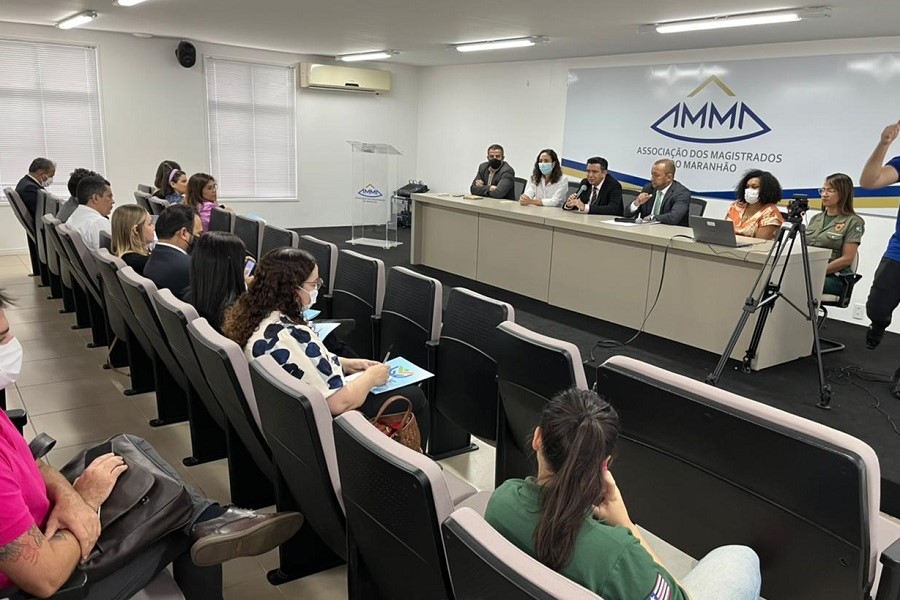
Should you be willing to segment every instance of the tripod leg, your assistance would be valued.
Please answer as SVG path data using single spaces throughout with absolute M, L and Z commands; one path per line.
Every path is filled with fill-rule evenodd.
M 820 401 L 817 406 L 823 409 L 830 410 L 832 391 L 830 385 L 825 381 L 818 326 L 816 316 L 818 303 L 814 298 L 808 254 L 808 250 L 805 240 L 805 229 L 801 223 L 800 227 L 803 238 L 801 245 L 803 267 L 807 298 L 808 315 L 807 316 L 812 328 L 814 345 L 814 351 L 816 358 L 817 370 L 820 392 Z

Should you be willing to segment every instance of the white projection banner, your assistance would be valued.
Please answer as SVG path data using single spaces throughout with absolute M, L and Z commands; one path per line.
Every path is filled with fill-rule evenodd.
M 570 69 L 562 163 L 570 176 L 581 176 L 587 158 L 598 154 L 609 161 L 612 173 L 625 184 L 641 185 L 647 181 L 652 163 L 662 157 L 673 158 L 677 167 L 676 178 L 699 195 L 725 199 L 733 197 L 733 189 L 744 171 L 755 167 L 772 172 L 780 181 L 787 197 L 794 193 L 805 193 L 815 199 L 826 175 L 844 171 L 857 183 L 863 165 L 871 153 L 885 125 L 900 118 L 900 54 L 866 54 L 767 59 L 630 67 Z M 896 187 L 873 191 L 857 189 L 857 208 L 897 208 L 900 190 Z M 887 156 L 900 154 L 900 141 Z

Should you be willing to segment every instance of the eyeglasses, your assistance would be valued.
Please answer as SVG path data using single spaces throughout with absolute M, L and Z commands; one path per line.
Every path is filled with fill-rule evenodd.
M 819 188 L 817 192 L 821 195 L 828 194 L 832 194 L 836 192 L 837 191 L 833 188 Z
M 324 280 L 321 278 L 319 278 L 314 281 L 308 281 L 303 283 L 302 285 L 314 284 L 316 290 L 320 289 L 324 284 Z

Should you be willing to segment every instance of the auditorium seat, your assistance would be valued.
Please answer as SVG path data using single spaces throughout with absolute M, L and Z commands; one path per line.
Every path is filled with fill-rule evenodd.
M 163 569 L 149 584 L 132 596 L 130 600 L 202 600 L 222 595 L 220 590 L 204 590 L 202 598 L 198 595 L 186 597 L 179 587 L 169 570 Z M 60 589 L 56 594 L 48 597 L 52 600 L 79 600 L 86 597 L 90 589 L 90 584 L 84 570 L 76 569 L 72 576 Z M 14 587 L 0 589 L 0 598 L 7 600 L 33 600 L 33 596 L 23 593 Z
M 440 459 L 478 448 L 471 441 L 471 434 L 492 445 L 496 443 L 498 407 L 496 349 L 497 325 L 505 321 L 515 321 L 513 306 L 476 293 L 464 288 L 452 288 L 449 294 L 438 343 L 431 346 L 430 370 L 435 373 L 433 398 L 428 398 L 431 420 L 429 455 Z
M 99 244 L 100 248 L 107 249 L 105 250 L 111 251 L 111 235 L 105 231 L 101 231 L 99 234 Z
M 187 327 L 194 350 L 206 381 L 220 403 L 228 423 L 226 434 L 229 456 L 228 466 L 230 480 L 232 484 L 232 502 L 245 508 L 260 508 L 274 503 L 274 474 L 271 451 L 260 429 L 256 399 L 250 378 L 249 366 L 241 348 L 234 342 L 215 331 L 203 317 L 190 322 Z M 240 484 L 239 490 L 235 490 L 235 481 Z
M 304 526 L 291 544 L 299 551 L 282 553 L 283 562 L 296 562 L 291 571 L 302 570 L 304 575 L 325 570 L 347 561 L 346 526 L 332 425 L 332 415 L 325 399 L 319 391 L 286 372 L 270 355 L 266 354 L 250 362 L 250 375 L 260 415 L 263 432 L 271 450 L 276 478 L 293 499 L 293 504 L 304 516 Z
M 469 508 L 458 508 L 442 525 L 444 543 L 456 600 L 552 600 L 564 598 L 568 600 L 603 600 L 599 596 L 549 568 L 518 548 L 494 529 L 475 511 Z
M 233 232 L 234 217 L 234 214 L 230 211 L 215 206 L 210 213 L 209 231 Z
M 129 266 L 117 270 L 116 274 L 120 282 L 128 305 L 146 339 L 150 343 L 152 351 L 150 358 L 154 367 L 156 396 L 157 418 L 150 421 L 150 425 L 154 427 L 188 420 L 188 411 L 190 387 L 181 365 L 172 354 L 150 298 L 157 290 L 156 285 L 150 280 L 138 274 Z
M 25 231 L 30 258 L 31 262 L 32 272 L 31 276 L 38 276 L 40 272 L 37 249 L 35 219 L 30 213 L 19 195 L 14 188 L 6 187 L 4 192 L 14 215 L 20 223 Z
M 59 207 L 59 199 L 44 190 L 38 190 L 38 212 L 36 212 L 36 229 L 39 243 L 38 247 L 39 257 L 46 264 L 48 281 L 51 289 L 51 293 L 48 299 L 57 299 L 62 297 L 62 285 L 59 270 L 59 258 L 45 229 L 46 223 L 42 217 L 46 214 L 56 215 Z M 43 256 L 41 256 L 41 247 L 43 247 Z M 40 209 L 43 200 L 43 210 Z
M 173 356 L 182 369 L 190 388 L 188 411 L 192 444 L 192 456 L 184 461 L 189 466 L 227 457 L 227 450 L 225 431 L 227 426 L 225 414 L 220 403 L 210 388 L 202 372 L 187 331 L 187 324 L 199 318 L 197 311 L 193 306 L 178 299 L 169 289 L 165 288 L 151 293 L 150 298 L 159 320 L 160 325 L 168 346 Z
M 317 303 L 312 307 L 322 312 L 322 318 L 331 318 L 331 304 L 333 288 L 338 260 L 338 250 L 335 244 L 323 241 L 310 235 L 303 235 L 300 239 L 300 248 L 309 252 L 315 258 L 319 271 L 319 275 L 323 282 L 323 286 L 319 293 Z
M 150 207 L 150 214 L 158 216 L 171 204 L 167 200 L 159 198 L 155 196 L 150 196 L 148 199 Z
M 571 343 L 541 335 L 507 320 L 497 327 L 496 356 L 500 405 L 498 420 L 498 434 L 495 470 L 495 487 L 512 478 L 523 478 L 536 473 L 531 441 L 534 428 L 539 424 L 540 415 L 546 403 L 560 391 L 574 387 L 584 390 L 588 389 L 579 349 Z
M 428 342 L 437 341 L 441 327 L 442 305 L 442 283 L 436 279 L 422 275 L 403 267 L 393 267 L 389 272 L 386 285 L 381 315 L 374 320 L 377 346 L 375 357 L 383 358 L 387 353 L 395 357 L 402 357 L 423 368 L 428 367 L 429 357 Z
M 37 192 L 35 218 L 33 219 L 35 230 L 35 236 L 37 255 L 39 264 L 41 284 L 44 286 L 50 286 L 50 281 L 49 272 L 47 262 L 46 243 L 41 216 L 49 213 L 55 215 L 58 202 L 53 195 L 43 189 L 39 189 Z
M 693 557 L 701 557 L 714 548 L 726 544 L 744 544 L 754 549 L 761 559 L 762 596 L 771 600 L 833 598 L 895 600 L 900 596 L 898 570 L 900 525 L 879 514 L 881 476 L 878 458 L 870 446 L 845 433 L 709 385 L 624 356 L 614 356 L 598 369 L 598 389 L 619 412 L 621 427 L 614 469 L 617 482 L 627 493 L 628 510 L 633 520 Z M 886 567 L 879 580 L 879 552 Z M 871 586 L 880 580 L 877 597 Z
M 156 192 L 156 187 L 152 185 L 146 184 L 137 184 L 137 191 L 138 191 L 151 195 Z
M 42 217 L 45 224 L 45 233 L 49 235 L 50 244 L 59 261 L 60 279 L 62 285 L 63 299 L 63 308 L 60 313 L 75 313 L 77 322 L 76 327 L 89 327 L 89 317 L 86 310 L 85 299 L 81 296 L 82 308 L 79 312 L 75 297 L 79 295 L 80 287 L 73 274 L 73 268 L 70 262 L 57 229 L 60 222 L 55 216 L 47 214 Z M 83 296 L 83 290 L 80 295 Z
M 127 349 L 128 329 L 121 309 L 119 305 L 107 290 L 107 285 L 102 273 L 104 265 L 114 258 L 107 249 L 101 247 L 99 250 L 89 250 L 98 271 L 98 282 L 101 292 L 103 311 L 106 316 L 111 338 L 108 345 L 110 349 L 107 363 L 107 367 L 122 367 L 129 364 Z M 119 263 L 116 263 L 115 270 L 119 269 Z
M 99 282 L 99 272 L 94 259 L 79 233 L 61 222 L 56 228 L 64 250 L 81 293 L 76 292 L 76 308 L 84 308 L 88 317 L 87 324 L 91 327 L 92 342 L 87 345 L 92 348 L 106 346 L 110 343 L 109 327 L 103 306 L 104 304 Z
M 125 342 L 131 387 L 123 392 L 126 397 L 155 390 L 155 377 L 153 363 L 153 348 L 149 340 L 144 334 L 142 329 L 130 307 L 117 274 L 118 270 L 128 267 L 120 258 L 113 256 L 104 248 L 94 254 L 100 275 L 107 306 L 113 306 L 123 320 L 124 330 L 118 330 L 119 323 L 110 322 L 114 334 Z
M 383 261 L 348 250 L 341 250 L 332 292 L 332 300 L 331 319 L 353 319 L 357 325 L 343 339 L 362 358 L 376 359 L 375 353 L 372 316 L 377 317 L 381 314 L 384 295 L 385 278 Z
M 234 214 L 233 233 L 239 237 L 244 243 L 247 253 L 258 260 L 260 256 L 260 249 L 265 221 L 237 214 Z
M 477 492 L 472 486 L 455 507 L 446 478 L 453 477 L 431 459 L 392 440 L 371 425 L 361 412 L 351 410 L 334 419 L 334 434 L 341 487 L 347 519 L 350 589 L 373 590 L 358 597 L 453 599 L 453 595 L 444 550 L 440 526 L 456 507 L 468 506 L 483 514 L 490 492 Z
M 150 214 L 155 214 L 151 206 L 150 201 L 152 194 L 144 190 L 139 189 L 139 190 L 134 192 L 134 197 L 137 204 L 143 208 Z M 138 187 L 140 188 L 143 186 L 139 185 Z
M 262 238 L 259 248 L 259 258 L 263 257 L 270 251 L 274 249 L 287 247 L 294 248 L 299 248 L 299 236 L 296 232 L 288 230 L 275 226 L 266 224 L 263 228 Z

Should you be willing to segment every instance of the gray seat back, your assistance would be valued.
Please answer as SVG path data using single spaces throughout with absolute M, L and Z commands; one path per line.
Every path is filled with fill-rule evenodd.
M 299 236 L 296 232 L 271 225 L 266 224 L 263 228 L 263 232 L 259 250 L 259 257 L 260 259 L 272 250 L 286 247 L 295 248 L 299 248 Z

